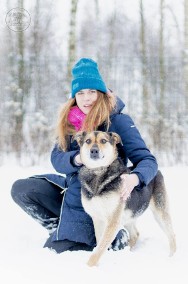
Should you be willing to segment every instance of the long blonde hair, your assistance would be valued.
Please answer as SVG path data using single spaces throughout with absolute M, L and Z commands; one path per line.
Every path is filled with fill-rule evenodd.
M 112 94 L 105 94 L 98 91 L 98 97 L 95 103 L 90 111 L 87 115 L 81 130 L 84 130 L 88 132 L 95 130 L 102 124 L 105 123 L 108 131 L 108 129 L 110 125 L 110 115 L 113 110 L 116 106 L 116 97 Z M 57 125 L 56 132 L 57 141 L 60 147 L 65 151 L 66 151 L 68 146 L 67 142 L 69 135 L 73 135 L 77 132 L 76 131 L 73 125 L 72 126 L 68 120 L 68 115 L 70 110 L 72 106 L 76 105 L 76 99 L 74 98 L 70 98 L 63 106 L 60 111 Z

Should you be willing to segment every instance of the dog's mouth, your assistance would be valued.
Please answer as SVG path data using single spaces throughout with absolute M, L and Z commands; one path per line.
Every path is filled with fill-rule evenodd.
M 91 155 L 90 153 L 90 159 L 95 160 L 93 161 L 104 159 L 105 156 L 104 155 L 98 156 L 100 155 Z
M 82 161 L 85 166 L 89 169 L 94 169 L 104 167 L 110 166 L 109 165 L 112 161 L 111 157 L 110 159 L 110 154 L 108 157 L 108 154 L 100 150 L 99 153 L 93 152 L 92 152 L 89 150 L 88 152 L 81 156 L 82 157 Z

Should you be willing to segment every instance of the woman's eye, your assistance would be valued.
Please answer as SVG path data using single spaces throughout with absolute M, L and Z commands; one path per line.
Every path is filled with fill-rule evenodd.
M 96 90 L 90 90 L 91 93 L 96 93 Z
M 106 139 L 102 139 L 101 142 L 103 144 L 104 144 L 108 141 Z
M 87 139 L 85 142 L 88 144 L 92 143 L 91 142 L 91 139 Z

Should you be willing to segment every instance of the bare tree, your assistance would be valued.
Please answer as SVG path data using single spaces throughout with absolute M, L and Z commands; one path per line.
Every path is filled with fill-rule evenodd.
M 101 38 L 100 27 L 100 13 L 99 4 L 99 0 L 94 0 L 95 4 L 95 8 L 96 20 L 96 41 L 97 43 L 96 54 L 97 59 L 100 63 L 100 42 Z
M 19 109 L 20 110 L 15 113 L 15 126 L 14 133 L 15 131 L 14 138 L 14 147 L 16 152 L 18 156 L 20 156 L 22 143 L 23 141 L 23 130 L 24 110 L 24 101 L 25 83 L 24 72 L 25 68 L 24 63 L 24 33 L 25 32 L 21 31 L 17 33 L 18 37 L 17 40 L 18 46 L 17 44 L 18 56 L 18 68 L 17 72 L 18 80 L 18 90 L 20 91 L 15 93 L 14 101 L 19 104 Z M 19 8 L 23 8 L 23 0 L 19 0 L 18 2 L 18 6 Z
M 148 82 L 147 75 L 147 62 L 146 45 L 145 26 L 144 11 L 143 4 L 143 0 L 140 0 L 140 37 L 141 55 L 141 59 L 142 71 L 141 69 L 142 75 L 142 87 L 143 105 L 143 117 L 147 117 L 149 108 L 148 101 L 149 103 L 149 98 L 147 82 Z
M 184 51 L 183 55 L 184 69 L 184 77 L 185 95 L 185 99 L 186 111 L 188 108 L 188 0 L 184 0 Z
M 40 11 L 41 13 L 40 7 L 41 2 L 40 0 L 36 0 L 34 11 L 34 20 L 32 38 L 33 44 L 32 42 L 33 62 L 35 66 L 35 78 L 36 82 L 35 87 L 35 92 L 34 92 L 36 104 L 36 111 L 42 108 L 41 102 L 42 100 L 41 96 L 42 90 L 42 85 L 41 87 L 42 81 L 41 75 L 42 76 L 40 68 L 39 69 L 40 63 L 40 54 L 42 43 L 43 41 L 41 37 L 40 24 Z
M 68 45 L 68 55 L 67 72 L 67 81 L 70 81 L 71 77 L 71 71 L 74 61 L 75 63 L 76 55 L 76 20 L 77 10 L 78 0 L 71 0 L 71 5 L 70 22 L 69 40 Z
M 160 0 L 160 22 L 159 41 L 159 71 L 160 89 L 160 96 L 159 109 L 159 113 L 163 118 L 164 114 L 164 103 L 165 85 L 165 73 L 164 54 L 164 10 L 165 0 Z

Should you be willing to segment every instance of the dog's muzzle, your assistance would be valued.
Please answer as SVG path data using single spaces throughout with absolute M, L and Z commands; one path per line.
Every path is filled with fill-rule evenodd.
M 97 145 L 95 146 L 94 144 L 93 146 L 90 150 L 90 158 L 93 159 L 99 159 L 99 149 Z

